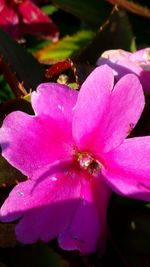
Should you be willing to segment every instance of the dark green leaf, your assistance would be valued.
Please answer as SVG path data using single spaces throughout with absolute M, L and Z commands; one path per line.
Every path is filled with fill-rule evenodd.
M 132 32 L 132 30 L 128 17 L 124 11 L 120 10 L 114 10 L 110 18 L 104 26 L 100 28 L 99 32 L 97 34 L 91 43 L 77 56 L 75 60 L 77 63 L 80 62 L 87 63 L 91 64 L 95 66 L 96 61 L 101 54 L 105 51 L 111 49 L 122 49 L 126 50 L 131 51 L 135 50 L 135 43 L 134 38 Z
M 150 267 L 150 255 L 149 251 L 150 245 L 150 212 L 148 207 L 146 207 L 145 203 L 141 201 L 132 200 L 128 199 L 124 199 L 117 196 L 112 199 L 109 211 L 109 226 L 110 228 L 109 239 L 115 252 L 120 259 L 124 262 L 126 262 L 125 266 L 140 267 Z
M 44 13 L 48 15 L 51 15 L 58 10 L 55 6 L 48 4 L 50 5 L 46 5 L 41 8 Z
M 111 5 L 110 5 L 104 0 L 81 0 L 83 1 L 77 0 L 52 0 L 53 4 L 62 9 L 90 23 L 98 26 L 104 22 L 108 17 L 110 13 L 111 9 Z
M 15 72 L 15 74 L 18 80 L 18 82 L 23 83 L 23 85 L 26 91 L 28 92 L 32 89 L 33 91 L 40 82 L 41 84 L 44 74 L 44 72 L 43 68 L 31 54 L 27 52 L 25 48 L 24 48 L 15 41 L 6 33 L 0 29 L 0 55 L 2 58 L 5 64 L 9 66 L 13 75 Z M 9 76 L 8 79 L 9 81 Z
M 0 75 L 0 104 L 10 99 L 13 99 L 15 97 L 11 89 L 7 83 L 4 79 L 3 75 Z

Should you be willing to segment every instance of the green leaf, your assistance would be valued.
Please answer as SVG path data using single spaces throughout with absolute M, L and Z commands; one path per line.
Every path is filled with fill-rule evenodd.
M 10 99 L 13 99 L 15 97 L 11 89 L 7 83 L 4 79 L 3 75 L 0 75 L 0 104 Z
M 76 90 L 80 88 L 79 87 L 77 83 L 70 83 L 67 85 L 71 88 Z
M 48 15 L 52 15 L 54 13 L 58 10 L 55 6 L 48 4 L 50 5 L 45 5 L 41 8 L 44 13 Z
M 111 10 L 111 6 L 104 0 L 81 0 L 83 1 L 77 0 L 52 0 L 52 3 L 58 7 L 76 16 L 85 21 L 98 26 L 104 22 L 108 17 L 110 13 Z
M 87 45 L 87 44 L 92 38 L 94 34 L 92 31 L 81 31 L 71 36 L 67 36 L 65 37 L 55 44 L 51 44 L 38 51 L 36 54 L 37 57 L 40 62 L 48 64 L 53 64 L 60 61 L 65 59 L 74 57 L 80 50 L 81 49 Z
M 6 33 L 0 29 L 0 58 L 1 56 L 4 62 L 4 63 L 8 65 L 13 75 L 15 73 L 19 83 L 23 83 L 24 88 L 28 93 L 31 89 L 33 90 L 36 88 L 39 83 L 41 83 L 44 76 L 44 70 L 43 68 L 37 60 L 28 52 L 26 50 L 23 46 L 20 45 L 14 40 Z M 8 79 L 9 81 L 9 76 Z
M 39 50 L 52 43 L 50 40 L 37 40 L 35 36 L 27 36 L 28 44 L 27 50 L 32 54 L 34 54 Z M 30 42 L 29 40 L 30 38 Z

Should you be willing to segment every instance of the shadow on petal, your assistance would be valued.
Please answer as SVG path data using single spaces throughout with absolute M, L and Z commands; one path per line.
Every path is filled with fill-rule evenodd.
M 59 239 L 59 244 L 62 249 L 69 250 L 79 250 L 82 254 L 92 253 L 96 251 L 99 237 L 101 239 L 102 231 L 100 221 L 100 217 L 98 213 L 94 204 L 86 202 L 81 199 L 69 199 L 64 201 L 58 202 L 43 206 L 31 209 L 25 211 L 16 227 L 16 236 L 18 240 L 22 243 L 27 244 L 31 244 L 36 242 L 39 240 L 46 242 L 50 241 L 58 236 Z M 16 218 L 20 217 L 19 211 L 13 214 L 8 214 Z M 0 220 L 7 222 L 7 215 Z M 21 204 L 21 198 L 20 200 L 20 206 Z M 103 239 L 102 242 L 106 242 Z

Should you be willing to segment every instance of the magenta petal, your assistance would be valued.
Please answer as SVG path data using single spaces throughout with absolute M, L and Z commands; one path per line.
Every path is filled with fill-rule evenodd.
M 81 149 L 87 149 L 88 145 L 89 147 L 95 136 L 95 132 L 100 131 L 101 129 L 102 118 L 106 108 L 108 105 L 109 99 L 113 85 L 114 79 L 112 71 L 108 66 L 104 65 L 95 69 L 88 77 L 81 87 L 78 98 L 76 106 L 74 113 L 73 122 L 73 135 L 77 145 Z
M 94 205 L 82 200 L 81 201 L 78 206 L 74 217 L 73 215 L 72 221 L 70 227 L 66 229 L 66 231 L 62 233 L 59 237 L 59 244 L 63 249 L 70 250 L 79 250 L 83 253 L 90 253 L 95 251 L 96 250 L 99 236 L 100 224 L 98 213 L 95 206 Z
M 27 210 L 34 209 L 53 203 L 63 200 L 75 198 L 80 195 L 80 190 L 79 176 L 78 170 L 75 170 L 73 166 L 70 162 L 63 162 L 61 163 L 57 163 L 53 165 L 49 165 L 37 172 L 38 177 L 34 177 L 34 179 L 25 181 L 20 183 L 14 187 L 9 196 L 4 203 L 1 209 L 1 219 L 4 221 L 10 221 L 14 220 L 14 216 L 18 216 L 15 219 L 23 215 Z
M 101 125 L 101 129 L 98 136 L 102 143 L 102 148 L 105 153 L 120 145 L 123 140 L 128 136 L 136 124 L 140 117 L 143 110 L 145 104 L 143 90 L 138 78 L 132 74 L 128 74 L 119 80 L 115 86 L 111 95 L 111 100 L 110 98 L 109 107 L 105 111 L 103 118 L 103 122 Z
M 60 232 L 64 231 L 64 230 L 68 225 L 75 212 L 78 202 L 76 199 L 72 200 L 71 199 L 66 201 L 61 200 L 60 202 L 53 203 L 48 206 L 43 206 L 36 209 L 31 210 L 27 211 L 16 227 L 16 233 L 17 239 L 21 242 L 25 244 L 30 244 L 34 243 L 39 239 L 45 242 L 46 242 L 50 241 L 58 236 Z
M 107 163 L 103 172 L 103 173 L 113 190 L 120 194 L 131 197 L 148 201 L 150 201 L 150 137 L 141 137 L 135 138 L 127 139 L 118 147 L 113 150 L 114 151 L 109 152 L 106 156 Z
M 36 184 L 35 181 L 31 180 L 29 180 L 24 182 L 23 182 L 15 186 L 13 190 L 10 193 L 8 197 L 5 201 L 1 208 L 0 213 L 0 220 L 4 222 L 7 222 L 15 220 L 22 216 L 26 209 L 30 209 L 30 207 L 32 207 L 36 206 L 36 202 L 35 204 L 36 198 L 33 202 L 33 197 L 34 191 L 33 189 Z M 20 204 L 21 202 L 21 206 Z
M 144 105 L 144 96 L 142 88 L 138 78 L 134 74 L 129 74 L 120 79 L 112 91 L 113 81 L 112 69 L 104 65 L 96 69 L 87 79 L 83 85 L 79 94 L 73 120 L 73 135 L 79 149 L 91 151 L 93 154 L 97 155 L 101 153 L 101 158 L 104 152 L 105 153 L 111 150 L 120 144 L 129 134 L 137 122 L 142 112 Z
M 59 119 L 61 120 L 68 119 L 66 120 L 70 122 L 72 121 L 72 117 L 73 109 L 75 105 L 77 100 L 78 92 L 75 90 L 73 90 L 66 86 L 57 84 L 55 83 L 44 83 L 40 85 L 39 85 L 36 91 L 32 93 L 32 98 L 31 100 L 34 111 L 39 115 L 44 114 L 53 118 Z
M 40 239 L 46 242 L 54 238 L 68 227 L 68 225 L 72 219 L 75 211 L 78 205 L 78 200 L 80 197 L 81 188 L 79 179 L 80 175 L 79 175 L 78 171 L 71 169 L 72 165 L 67 165 L 63 164 L 61 168 L 56 171 L 57 167 L 52 171 L 50 167 L 48 172 L 47 170 L 38 180 L 31 180 L 21 183 L 14 188 L 7 199 L 4 203 L 1 209 L 1 221 L 8 222 L 22 217 L 16 228 L 17 239 L 24 243 L 32 243 Z
M 45 115 L 39 117 L 35 116 L 31 116 L 26 114 L 22 112 L 14 112 L 7 116 L 0 131 L 0 141 L 2 149 L 2 155 L 15 167 L 21 171 L 26 175 L 31 177 L 36 170 L 42 168 L 46 165 L 57 160 L 70 158 L 72 148 L 71 145 L 72 140 L 71 137 L 70 129 L 64 127 L 64 125 L 61 125 L 53 119 Z
M 60 234 L 59 239 L 59 244 L 63 249 L 70 250 L 80 250 L 80 252 L 84 254 L 89 253 L 95 252 L 97 248 L 100 249 L 100 253 L 103 253 L 105 249 L 106 238 L 107 232 L 106 213 L 109 197 L 110 199 L 110 191 L 107 185 L 103 181 L 102 177 L 92 177 L 92 181 L 88 182 L 89 177 L 84 176 L 86 177 L 82 177 L 81 197 L 80 201 L 73 218 L 68 227 L 64 232 Z
M 101 254 L 101 255 L 105 253 L 107 237 L 107 211 L 108 205 L 112 192 L 111 188 L 109 187 L 105 181 L 105 179 L 101 174 L 94 179 L 93 178 L 92 184 L 92 188 L 94 199 L 95 204 L 97 208 L 100 220 L 99 238 L 98 242 L 98 246 L 99 254 Z

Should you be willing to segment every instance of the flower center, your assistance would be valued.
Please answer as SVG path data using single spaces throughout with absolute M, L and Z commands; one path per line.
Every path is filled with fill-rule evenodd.
M 88 171 L 91 174 L 95 174 L 99 172 L 102 166 L 100 162 L 95 159 L 90 153 L 86 152 L 77 152 L 77 161 L 78 161 L 81 168 Z

